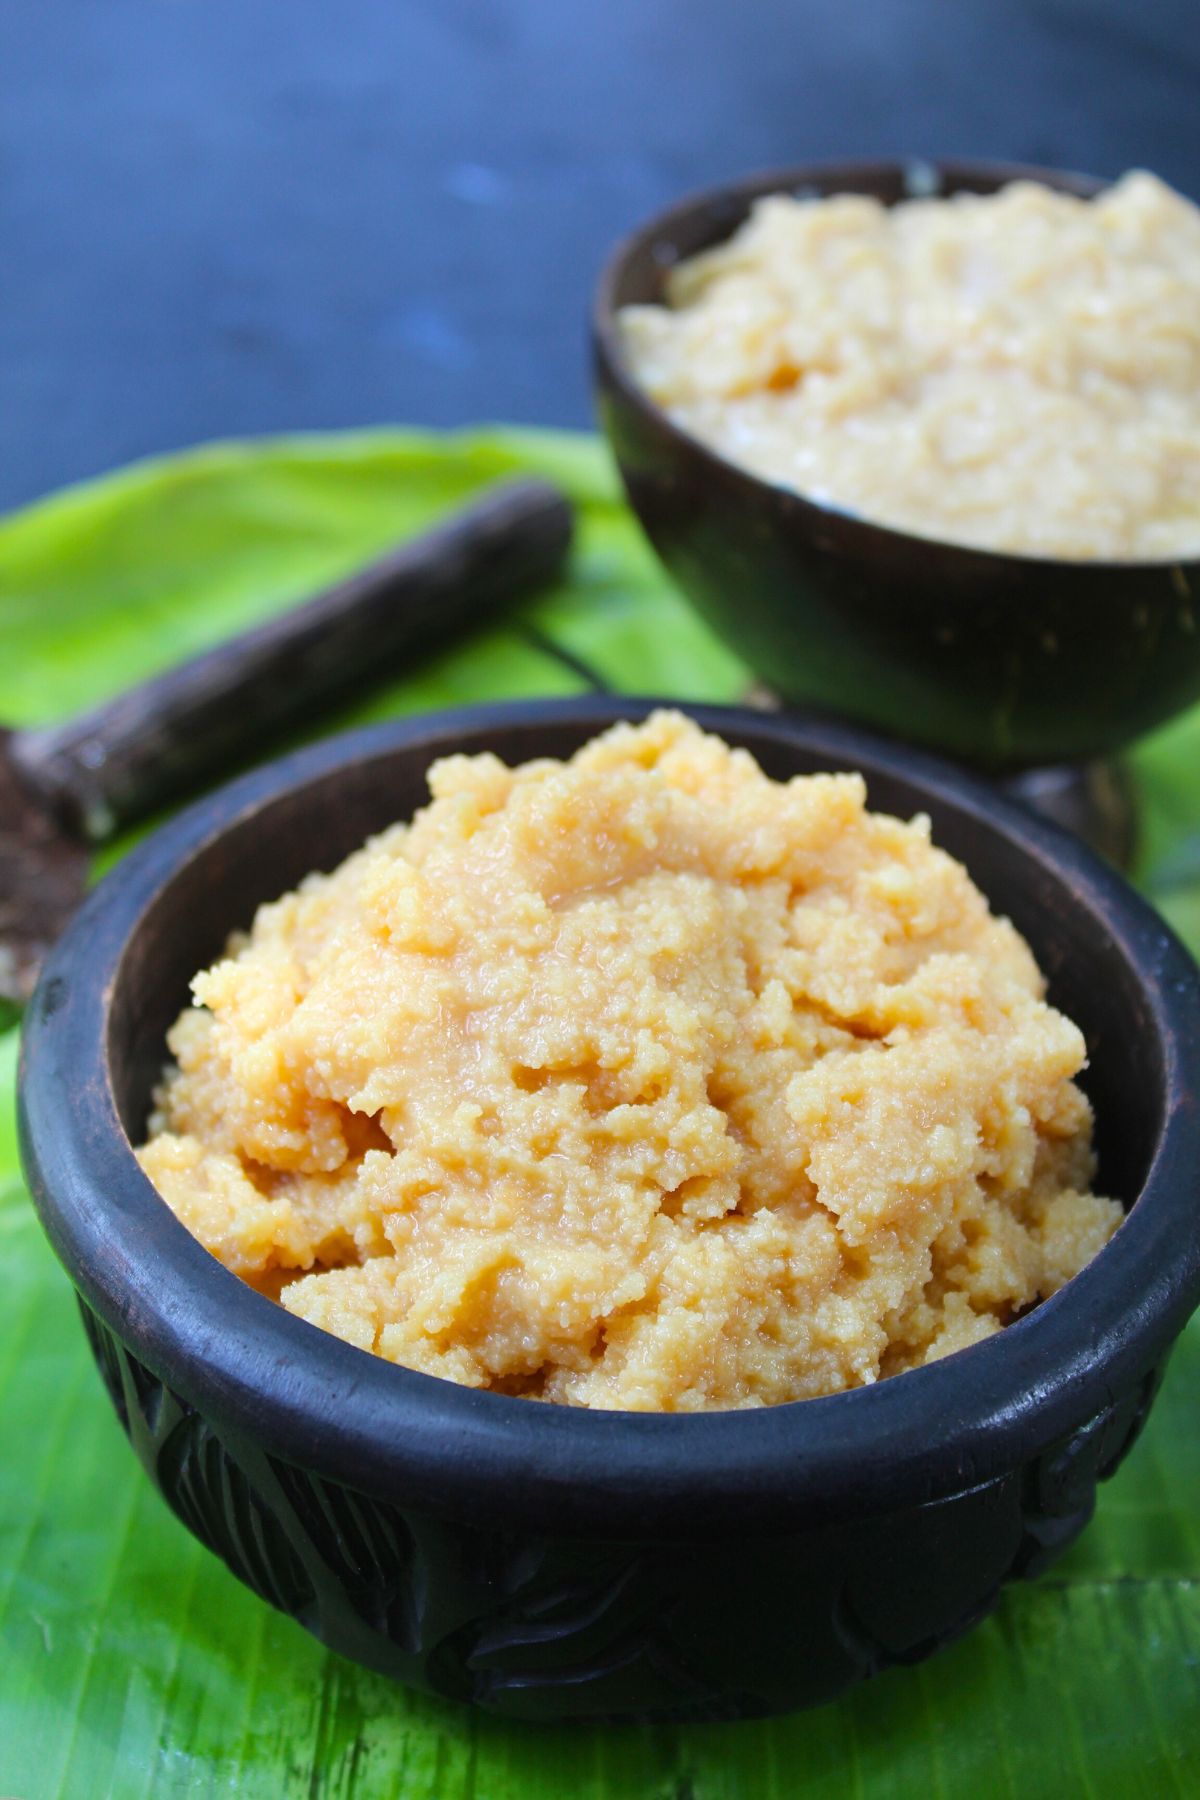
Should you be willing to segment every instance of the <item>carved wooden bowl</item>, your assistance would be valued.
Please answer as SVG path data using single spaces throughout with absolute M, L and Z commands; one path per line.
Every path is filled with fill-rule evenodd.
M 338 1651 L 404 1681 L 515 1717 L 630 1716 L 676 1719 L 761 1714 L 820 1702 L 882 1666 L 922 1658 L 988 1612 L 1005 1580 L 1042 1570 L 1087 1523 L 1098 1480 L 1113 1471 L 1144 1420 L 1169 1349 L 1200 1296 L 1200 975 L 1159 918 L 1084 848 L 953 769 L 839 727 L 740 711 L 696 708 L 701 723 L 750 748 L 774 777 L 834 767 L 863 769 L 875 808 L 931 814 L 935 835 L 1031 940 L 1057 1001 L 1088 1036 L 1103 1185 L 1133 1209 L 1112 1243 L 1060 1294 L 995 1337 L 929 1367 L 838 1396 L 756 1411 L 679 1416 L 586 1412 L 475 1391 L 384 1363 L 284 1312 L 228 1274 L 176 1221 L 134 1162 L 169 1024 L 186 998 L 186 983 L 257 906 L 423 802 L 428 762 L 451 749 L 493 749 L 509 760 L 568 753 L 616 717 L 642 717 L 645 705 L 589 699 L 501 706 L 404 720 L 314 746 L 235 782 L 161 829 L 103 882 L 48 964 L 25 1026 L 21 1091 L 21 1146 L 44 1228 L 75 1284 L 100 1373 L 140 1460 L 177 1515 L 235 1574 Z

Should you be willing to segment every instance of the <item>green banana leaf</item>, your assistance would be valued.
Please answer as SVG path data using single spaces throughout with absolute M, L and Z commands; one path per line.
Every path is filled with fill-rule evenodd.
M 91 1366 L 67 1283 L 36 1227 L 19 1174 L 12 1123 L 17 1033 L 0 1034 L 0 1797 L 39 1800 L 235 1795 L 250 1800 L 624 1800 L 750 1800 L 754 1797 L 1162 1796 L 1200 1793 L 1200 1329 L 1185 1334 L 1146 1437 L 1102 1495 L 1094 1525 L 1048 1578 L 1008 1591 L 993 1619 L 926 1665 L 893 1671 L 818 1712 L 762 1723 L 680 1728 L 514 1727 L 399 1689 L 333 1656 L 242 1588 L 168 1513 L 134 1463 Z M 577 691 L 593 672 L 607 684 L 692 698 L 732 699 L 747 677 L 669 589 L 621 504 L 604 450 L 587 437 L 501 430 L 449 439 L 392 431 L 220 446 L 141 466 L 54 498 L 0 523 L 0 719 L 28 724 L 79 708 L 279 607 L 509 471 L 539 471 L 562 482 L 581 509 L 580 541 L 568 581 L 509 622 L 369 694 L 337 723 L 489 697 Z M 1142 745 L 1133 759 L 1147 814 L 1142 880 L 1195 949 L 1200 940 L 1200 713 Z

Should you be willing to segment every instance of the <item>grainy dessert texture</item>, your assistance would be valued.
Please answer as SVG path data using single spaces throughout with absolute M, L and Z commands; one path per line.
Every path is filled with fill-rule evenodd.
M 1121 1207 L 1092 1194 L 1091 1112 L 1073 1079 L 1086 1054 L 1077 1027 L 1042 1001 L 1042 981 L 1025 941 L 990 910 L 962 867 L 931 844 L 928 826 L 866 812 L 863 779 L 851 773 L 771 781 L 750 757 L 669 711 L 611 729 L 564 763 L 542 760 L 511 770 L 491 755 L 446 758 L 430 769 L 431 805 L 269 906 L 193 984 L 196 1004 L 177 1021 L 142 1167 L 183 1222 L 226 1266 L 301 1317 L 391 1361 L 474 1386 L 597 1408 L 688 1410 L 765 1405 L 867 1384 L 983 1339 L 1076 1274 L 1117 1228 Z
M 625 355 L 636 378 L 676 421 L 737 464 L 810 497 L 929 538 L 1065 559 L 1155 560 L 1200 554 L 1200 209 L 1147 173 L 1132 173 L 1089 202 L 1023 181 L 991 195 L 912 200 L 888 209 L 869 197 L 764 198 L 729 241 L 678 266 L 669 280 L 666 307 L 628 307 L 620 315 Z

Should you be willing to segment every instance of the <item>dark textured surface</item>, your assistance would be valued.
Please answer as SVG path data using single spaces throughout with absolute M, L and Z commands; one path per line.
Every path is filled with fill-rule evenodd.
M 47 807 L 34 797 L 18 777 L 8 754 L 13 735 L 0 726 L 0 1031 L 7 1026 L 6 1009 L 23 1005 L 31 995 L 41 961 L 83 899 L 91 856 L 83 844 L 63 831 Z
M 1200 17 L 1194 0 L 875 0 L 834 8 L 815 0 L 574 0 L 291 0 L 8 0 L 0 9 L 0 236 L 6 267 L 0 302 L 0 506 L 148 452 L 219 435 L 399 419 L 444 424 L 491 418 L 583 424 L 591 417 L 582 336 L 587 299 L 605 249 L 616 236 L 681 192 L 751 169 L 821 157 L 920 153 L 1001 156 L 1112 174 L 1141 163 L 1200 195 Z
M 516 1717 L 641 1714 L 682 1718 L 772 1711 L 820 1700 L 875 1669 L 924 1656 L 987 1612 L 1005 1578 L 1042 1570 L 1088 1521 L 1096 1480 L 1111 1471 L 1144 1418 L 1165 1356 L 1200 1294 L 1200 1245 L 1193 1230 L 1200 1145 L 1200 975 L 1152 911 L 1081 847 L 941 764 L 833 726 L 721 709 L 695 709 L 701 722 L 750 747 L 774 777 L 821 768 L 862 767 L 873 806 L 930 813 L 935 835 L 1031 940 L 1056 1000 L 1087 1036 L 1102 1185 L 1131 1209 L 1115 1240 L 1058 1295 L 985 1343 L 891 1381 L 797 1406 L 683 1417 L 574 1411 L 467 1389 L 385 1364 L 275 1308 L 222 1269 L 168 1212 L 134 1162 L 124 1130 L 140 1136 L 170 1017 L 228 929 L 318 861 L 325 867 L 419 798 L 431 755 L 488 746 L 509 759 L 567 752 L 615 716 L 638 716 L 639 703 L 590 699 L 483 708 L 402 721 L 320 745 L 245 778 L 183 815 L 125 860 L 91 901 L 47 966 L 23 1035 L 20 1127 L 25 1168 L 44 1227 L 83 1297 L 96 1357 L 141 1458 L 185 1522 L 257 1591 L 358 1661 Z

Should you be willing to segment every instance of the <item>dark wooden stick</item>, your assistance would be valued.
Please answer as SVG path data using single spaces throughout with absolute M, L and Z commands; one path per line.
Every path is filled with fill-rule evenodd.
M 379 675 L 406 655 L 419 656 L 453 633 L 481 622 L 501 604 L 550 580 L 562 566 L 572 535 L 572 508 L 559 491 L 546 482 L 526 479 L 504 483 L 453 517 L 316 597 L 70 721 L 13 734 L 8 750 L 23 779 L 75 827 L 96 841 L 260 746 L 268 734 L 298 722 Z

